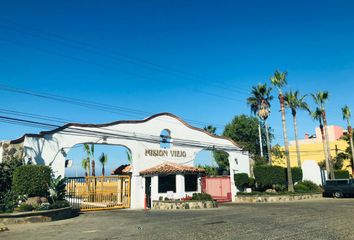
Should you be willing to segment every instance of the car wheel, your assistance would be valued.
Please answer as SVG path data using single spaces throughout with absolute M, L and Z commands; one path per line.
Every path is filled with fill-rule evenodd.
M 336 192 L 332 195 L 336 198 L 342 198 L 343 196 L 344 195 L 340 192 Z

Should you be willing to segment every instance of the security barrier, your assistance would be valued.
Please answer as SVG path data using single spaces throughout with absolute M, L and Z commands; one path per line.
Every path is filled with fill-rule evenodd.
M 124 208 L 130 208 L 130 176 L 126 175 L 122 175 L 120 176 L 109 176 L 87 177 L 73 177 L 67 178 L 66 183 L 66 200 L 68 200 L 73 209 L 78 209 L 82 211 L 99 210 L 107 209 Z

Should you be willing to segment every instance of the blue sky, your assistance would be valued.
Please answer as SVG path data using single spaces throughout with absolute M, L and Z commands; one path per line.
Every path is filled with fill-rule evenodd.
M 288 70 L 288 89 L 299 90 L 304 94 L 326 89 L 331 93 L 327 107 L 329 124 L 343 125 L 340 109 L 346 103 L 354 109 L 352 89 L 353 85 L 354 22 L 352 1 L 31 1 L 14 1 L 0 2 L 0 84 L 100 102 L 155 113 L 167 111 L 184 118 L 221 125 L 230 121 L 234 115 L 250 112 L 245 102 L 250 86 L 268 81 L 275 69 Z M 112 114 L 42 99 L 0 91 L 2 108 L 63 118 L 80 122 L 101 123 L 122 119 L 142 118 L 148 115 L 131 116 L 126 113 Z M 27 132 L 39 132 L 37 129 L 0 123 L 0 139 L 14 139 Z M 276 142 L 282 143 L 279 104 L 274 100 L 269 124 L 275 129 Z M 299 113 L 299 132 L 302 137 L 305 132 L 314 133 L 315 123 L 304 113 Z M 289 114 L 288 119 L 288 133 L 292 140 L 294 134 Z M 124 154 L 120 153 L 117 158 L 124 159 Z M 219 126 L 218 133 L 223 131 Z

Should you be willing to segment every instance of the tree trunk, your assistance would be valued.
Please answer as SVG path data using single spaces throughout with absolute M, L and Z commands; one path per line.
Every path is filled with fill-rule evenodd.
M 282 122 L 284 141 L 285 149 L 285 153 L 287 165 L 288 191 L 290 192 L 294 192 L 294 188 L 292 176 L 290 161 L 289 150 L 289 145 L 286 127 L 286 120 L 284 102 L 284 96 L 281 94 L 280 93 L 278 97 L 280 101 L 281 114 L 282 118 Z
M 328 157 L 329 166 L 330 174 L 331 179 L 335 179 L 334 171 L 333 166 L 332 157 L 331 159 L 330 145 L 328 131 L 327 126 L 326 113 L 324 110 L 322 113 L 323 118 L 324 128 L 326 142 Z
M 267 145 L 268 157 L 268 161 L 269 165 L 272 165 L 271 152 L 271 148 L 269 135 L 269 131 L 267 122 L 265 121 L 266 137 Z
M 320 127 L 322 140 L 324 155 L 325 159 L 326 170 L 328 175 L 330 173 L 330 169 L 328 159 L 328 155 L 326 146 L 326 142 L 325 138 L 324 131 L 322 123 L 320 123 Z
M 298 167 L 302 168 L 301 167 L 301 161 L 300 148 L 298 138 L 298 131 L 297 126 L 296 113 L 291 114 L 293 115 L 293 120 L 294 130 L 296 146 L 297 157 L 297 161 Z
M 348 133 L 350 138 L 348 139 L 350 139 L 351 155 L 351 160 L 352 176 L 354 172 L 354 151 L 353 136 L 352 128 L 351 127 L 349 121 L 348 122 Z
M 95 174 L 95 162 L 93 158 L 92 160 L 92 164 L 91 162 L 92 168 L 92 175 L 94 178 Z
M 262 136 L 261 127 L 260 120 L 258 124 L 259 135 L 259 139 L 260 153 L 260 154 L 263 159 L 263 149 Z
M 102 169 L 102 176 L 105 176 L 105 168 L 103 164 Z

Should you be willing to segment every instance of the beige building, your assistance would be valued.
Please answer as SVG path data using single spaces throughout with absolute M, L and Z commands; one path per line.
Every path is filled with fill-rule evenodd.
M 303 162 L 306 160 L 314 160 L 321 163 L 325 159 L 324 155 L 322 139 L 321 135 L 321 131 L 318 126 L 315 130 L 315 134 L 311 135 L 306 133 L 304 139 L 299 139 L 300 151 L 301 161 Z M 347 142 L 340 139 L 346 132 L 341 126 L 335 126 L 331 125 L 333 126 L 328 126 L 328 132 L 330 144 L 331 152 L 331 156 L 334 157 L 340 152 L 345 150 L 348 146 Z M 289 142 L 289 147 L 291 166 L 297 166 L 297 160 L 296 145 L 295 140 Z M 278 165 L 285 166 L 285 159 L 278 159 L 273 156 L 273 164 Z M 349 160 L 343 165 L 346 166 L 349 164 Z

